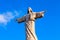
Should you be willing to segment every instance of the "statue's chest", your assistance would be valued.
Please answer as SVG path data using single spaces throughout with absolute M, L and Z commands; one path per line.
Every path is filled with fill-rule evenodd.
M 34 21 L 35 19 L 35 14 L 30 14 L 26 16 L 26 21 Z

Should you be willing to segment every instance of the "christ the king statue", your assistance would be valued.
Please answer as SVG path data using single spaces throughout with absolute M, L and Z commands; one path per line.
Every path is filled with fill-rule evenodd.
M 31 8 L 29 6 L 28 10 L 28 14 L 24 16 L 21 18 L 19 18 L 17 19 L 18 23 L 25 22 L 26 26 L 25 24 L 26 32 L 26 40 L 38 40 L 36 36 L 35 29 L 35 21 L 34 23 L 35 19 L 40 18 L 42 18 L 44 16 L 44 12 L 46 11 L 37 12 L 33 12 Z

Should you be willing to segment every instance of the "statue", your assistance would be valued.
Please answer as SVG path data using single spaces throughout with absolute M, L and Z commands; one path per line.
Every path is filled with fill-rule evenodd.
M 28 14 L 24 16 L 21 18 L 19 18 L 17 19 L 18 23 L 25 22 L 26 26 L 25 24 L 26 28 L 25 26 L 26 30 L 26 40 L 38 40 L 35 33 L 35 24 L 34 20 L 38 18 L 42 18 L 44 16 L 44 12 L 46 11 L 37 12 L 33 12 L 31 8 L 29 6 L 28 10 Z

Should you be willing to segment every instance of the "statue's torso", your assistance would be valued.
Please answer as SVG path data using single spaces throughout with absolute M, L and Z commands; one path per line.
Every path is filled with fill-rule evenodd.
M 28 15 L 26 17 L 26 23 L 25 21 L 26 25 L 26 30 L 27 40 L 35 40 L 36 39 L 35 32 L 35 25 L 34 21 L 35 19 L 35 14 L 32 15 L 32 14 Z

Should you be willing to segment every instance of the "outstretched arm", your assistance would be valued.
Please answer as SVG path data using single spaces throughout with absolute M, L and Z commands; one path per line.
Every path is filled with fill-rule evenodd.
M 34 18 L 40 18 L 44 16 L 45 11 L 40 11 L 42 12 L 36 12 L 36 17 Z
M 26 17 L 25 16 L 21 18 L 19 18 L 15 21 L 18 21 L 18 23 L 24 22 Z

